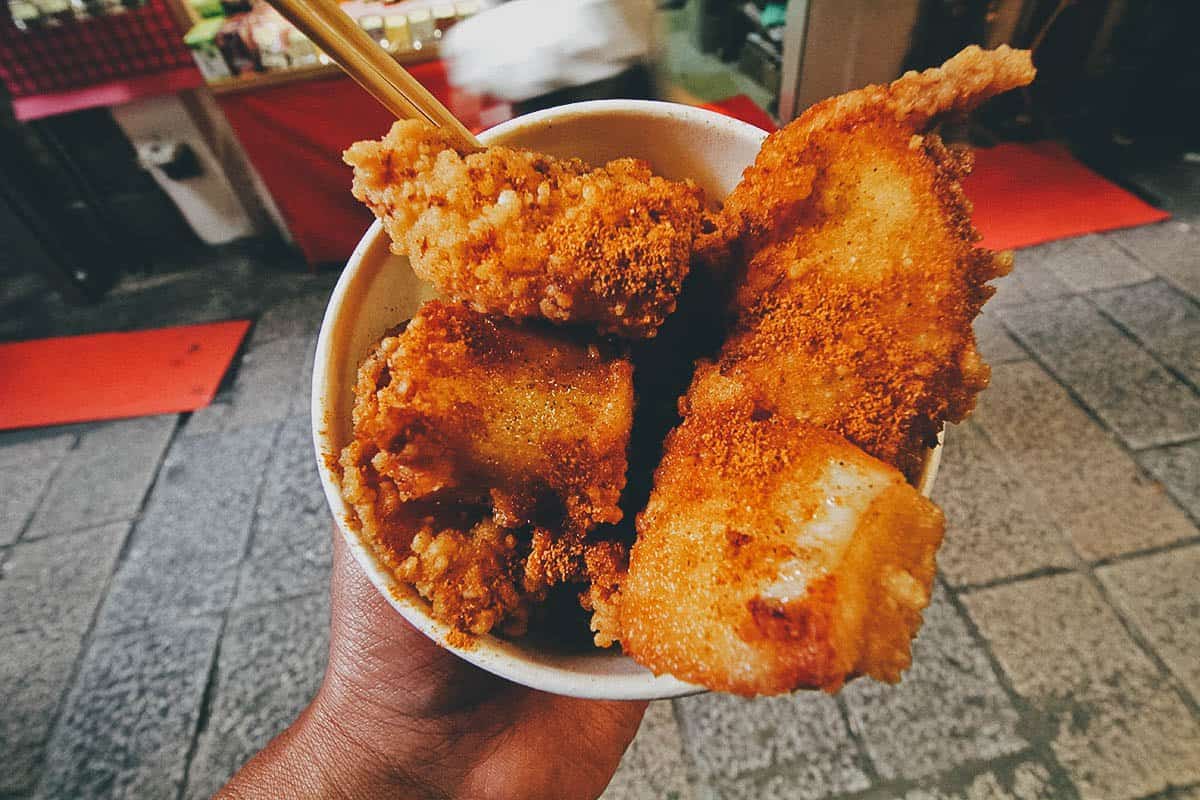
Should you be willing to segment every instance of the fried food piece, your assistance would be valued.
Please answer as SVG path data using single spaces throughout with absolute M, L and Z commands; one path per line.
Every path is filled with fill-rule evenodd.
M 910 662 L 910 642 L 928 602 L 943 525 L 941 512 L 907 483 L 897 470 L 867 455 L 837 435 L 753 405 L 737 383 L 724 377 L 711 365 L 703 365 L 684 403 L 685 422 L 670 434 L 649 505 L 640 516 L 629 571 L 621 590 L 622 645 L 628 654 L 658 674 L 665 673 L 714 689 L 746 695 L 779 693 L 799 688 L 838 689 L 846 679 L 860 674 L 895 682 Z
M 621 519 L 618 501 L 623 488 L 633 408 L 632 366 L 626 358 L 602 353 L 597 345 L 580 342 L 552 330 L 523 328 L 504 320 L 488 319 L 462 306 L 432 301 L 425 304 L 401 334 L 386 337 L 361 366 L 355 392 L 354 435 L 359 447 L 343 458 L 343 466 L 368 464 L 387 502 L 398 504 L 433 498 L 491 507 L 496 524 L 510 528 L 536 524 L 551 528 L 584 530 Z
M 518 537 L 510 530 L 503 529 L 490 520 L 483 520 L 467 531 L 448 529 L 439 531 L 426 528 L 416 533 L 409 546 L 410 555 L 397 562 L 394 572 L 397 578 L 414 586 L 422 597 L 430 601 L 433 617 L 450 624 L 462 631 L 482 635 L 503 622 L 503 630 L 512 636 L 525 633 L 532 605 L 540 598 L 522 591 L 522 554 Z
M 633 657 L 655 671 L 741 694 L 776 693 L 806 686 L 835 691 L 846 679 L 863 674 L 894 682 L 911 661 L 910 644 L 929 599 L 943 524 L 940 511 L 908 484 L 945 421 L 965 418 L 989 375 L 975 348 L 971 323 L 993 290 L 985 282 L 1008 271 L 1012 259 L 979 250 L 958 179 L 969 169 L 969 158 L 949 152 L 935 135 L 919 133 L 939 114 L 967 110 L 993 94 L 1026 83 L 1034 76 L 1027 52 L 969 48 L 940 68 L 824 101 L 769 138 L 718 216 L 716 229 L 701 245 L 704 262 L 725 265 L 735 287 L 731 331 L 715 363 L 702 365 L 680 406 L 685 420 L 668 437 L 621 592 L 622 644 Z
M 736 245 L 745 257 L 766 243 L 788 239 L 811 215 L 810 207 L 821 202 L 819 180 L 824 170 L 844 160 L 837 147 L 862 133 L 862 127 L 891 123 L 913 134 L 926 131 L 933 122 L 948 115 L 967 113 L 995 95 L 1029 84 L 1035 75 L 1030 52 L 1002 46 L 990 51 L 971 45 L 937 68 L 907 73 L 889 85 L 874 85 L 829 98 L 809 108 L 797 119 L 767 138 L 758 156 L 726 200 L 715 224 L 715 231 L 701 240 L 705 247 Z M 859 160 L 860 169 L 872 165 Z
M 970 155 L 948 151 L 937 135 L 917 133 L 940 114 L 970 109 L 992 95 L 1029 82 L 1034 75 L 1027 51 L 970 47 L 939 68 L 906 75 L 888 86 L 874 86 L 824 101 L 770 138 L 722 210 L 716 243 L 709 241 L 706 256 L 733 259 L 741 273 L 733 304 L 735 331 L 721 358 L 721 370 L 750 388 L 763 406 L 842 434 L 868 452 L 913 476 L 944 423 L 961 421 L 973 408 L 976 395 L 988 384 L 989 370 L 977 352 L 971 323 L 994 290 L 985 282 L 1010 271 L 1012 257 L 975 248 L 979 237 L 970 222 L 970 206 L 957 181 L 970 169 Z
M 645 162 L 626 157 L 595 169 L 578 160 L 560 160 L 528 151 L 496 146 L 477 152 L 460 152 L 448 136 L 419 121 L 398 121 L 381 141 L 361 141 L 348 148 L 343 159 L 354 168 L 353 193 L 380 218 L 392 241 L 392 251 L 409 258 L 415 272 L 449 298 L 470 304 L 477 311 L 519 318 L 541 317 L 556 323 L 592 323 L 602 332 L 637 338 L 651 337 L 672 309 L 689 267 L 693 241 L 699 230 L 702 193 L 692 182 L 671 182 L 653 175 Z

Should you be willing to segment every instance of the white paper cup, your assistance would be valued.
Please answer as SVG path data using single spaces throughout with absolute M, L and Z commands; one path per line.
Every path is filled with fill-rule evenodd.
M 328 503 L 338 526 L 367 576 L 404 618 L 422 632 L 471 663 L 504 678 L 538 690 L 579 697 L 606 699 L 661 699 L 698 692 L 704 689 L 666 676 L 657 677 L 613 648 L 586 653 L 556 652 L 548 646 L 484 635 L 465 648 L 448 643 L 449 626 L 430 617 L 428 605 L 412 588 L 397 581 L 362 539 L 354 514 L 342 498 L 338 474 L 331 466 L 351 437 L 352 392 L 358 366 L 389 328 L 413 316 L 422 302 L 436 295 L 414 275 L 406 259 L 390 254 L 388 236 L 375 221 L 355 249 L 333 293 L 323 321 L 317 347 L 312 390 L 312 418 L 318 465 Z M 478 137 L 485 144 L 514 145 L 561 157 L 577 157 L 596 165 L 625 155 L 646 159 L 657 174 L 674 179 L 691 178 L 712 198 L 725 198 L 757 154 L 765 133 L 752 125 L 705 110 L 675 104 L 645 101 L 612 100 L 588 102 L 544 110 L 501 124 Z M 927 495 L 931 491 L 941 448 L 929 457 L 918 486 Z

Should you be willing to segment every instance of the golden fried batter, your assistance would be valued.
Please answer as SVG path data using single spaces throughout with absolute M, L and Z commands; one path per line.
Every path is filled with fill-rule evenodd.
M 522 150 L 497 146 L 471 153 L 456 151 L 450 137 L 418 121 L 399 121 L 381 141 L 360 141 L 345 151 L 344 160 L 354 167 L 353 193 L 381 219 L 397 254 L 408 256 L 415 272 L 449 298 L 469 303 L 475 310 L 518 318 L 542 317 L 554 322 L 592 323 L 602 332 L 637 338 L 652 336 L 672 309 L 690 263 L 693 240 L 699 231 L 701 192 L 692 182 L 673 182 L 652 175 L 646 162 L 621 158 L 595 170 L 578 160 L 561 160 Z
M 670 434 L 649 505 L 640 517 L 629 572 L 621 591 L 622 644 L 626 652 L 648 668 L 715 689 L 748 695 L 777 693 L 802 688 L 838 689 L 847 678 L 861 674 L 894 682 L 910 662 L 910 644 L 928 600 L 943 523 L 940 511 L 908 484 L 897 470 L 867 455 L 837 435 L 754 406 L 736 383 L 722 377 L 712 365 L 703 365 L 684 404 L 685 422 Z
M 971 45 L 936 69 L 907 73 L 889 85 L 872 85 L 830 98 L 810 107 L 796 120 L 768 137 L 755 161 L 725 201 L 715 232 L 701 241 L 705 247 L 736 245 L 745 255 L 767 242 L 791 239 L 807 206 L 821 202 L 814 187 L 822 171 L 844 159 L 837 148 L 863 133 L 863 128 L 890 122 L 912 133 L 924 132 L 934 120 L 949 114 L 966 113 L 997 94 L 1029 84 L 1035 75 L 1029 51 L 1002 46 L 990 51 Z M 873 166 L 868 159 L 857 166 L 866 173 Z
M 355 392 L 354 433 L 375 473 L 389 485 L 399 503 L 438 497 L 491 506 L 496 522 L 506 528 L 535 524 L 584 530 L 622 518 L 617 504 L 625 482 L 626 456 L 633 411 L 632 366 L 626 358 L 602 354 L 596 345 L 581 343 L 551 330 L 521 328 L 508 321 L 490 319 L 463 307 L 430 300 L 400 334 L 386 337 L 361 367 Z
M 614 544 L 585 538 L 595 525 L 619 521 L 633 406 L 632 368 L 627 359 L 610 355 L 555 331 L 489 319 L 465 307 L 430 300 L 400 333 L 386 337 L 360 367 L 354 414 L 354 439 L 341 454 L 343 496 L 355 509 L 363 530 L 397 577 L 431 601 L 433 616 L 469 633 L 482 634 L 499 625 L 510 635 L 524 632 L 531 608 L 556 584 L 597 580 L 595 595 L 596 625 L 612 626 L 605 602 L 615 593 L 616 578 L 598 567 Z
M 409 546 L 410 554 L 398 562 L 395 569 L 396 578 L 413 585 L 431 604 L 433 616 L 466 632 L 485 635 L 501 622 L 506 633 L 517 636 L 526 630 L 531 605 L 537 599 L 521 589 L 521 554 L 517 535 L 485 519 L 466 532 L 453 529 L 417 531 Z
M 985 282 L 1008 272 L 1012 258 L 973 247 L 979 237 L 970 223 L 970 207 L 957 181 L 969 170 L 970 156 L 947 151 L 937 135 L 916 133 L 937 114 L 969 109 L 988 97 L 1033 79 L 1027 51 L 967 49 L 938 69 L 908 74 L 887 87 L 870 87 L 820 103 L 769 139 L 722 211 L 719 245 L 709 244 L 709 256 L 718 251 L 739 264 L 740 280 L 732 306 L 738 322 L 721 360 L 721 371 L 745 383 L 764 405 L 839 433 L 912 476 L 945 422 L 958 422 L 969 413 L 990 375 L 976 348 L 971 324 L 993 289 Z
M 930 595 L 943 518 L 935 506 L 917 493 L 894 466 L 913 476 L 942 425 L 967 415 L 989 375 L 975 348 L 971 323 L 992 290 L 985 282 L 1007 271 L 1012 261 L 975 248 L 968 204 L 957 183 L 970 163 L 921 131 L 937 114 L 967 110 L 990 96 L 1033 79 L 1028 52 L 969 48 L 940 68 L 824 101 L 769 138 L 718 216 L 716 229 L 701 245 L 707 263 L 723 262 L 735 285 L 732 329 L 715 363 L 702 365 L 680 407 L 685 420 L 667 439 L 621 593 L 622 642 L 629 654 L 654 671 L 744 694 L 775 693 L 805 686 L 836 690 L 847 678 L 862 674 L 894 682 L 910 661 L 910 644 Z

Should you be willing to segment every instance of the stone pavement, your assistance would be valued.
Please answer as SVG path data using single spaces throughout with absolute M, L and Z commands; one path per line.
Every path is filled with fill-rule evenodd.
M 977 328 L 995 377 L 972 420 L 949 431 L 936 496 L 950 519 L 938 588 L 915 648 L 915 664 L 899 687 L 857 681 L 836 697 L 810 693 L 756 701 L 708 694 L 653 705 L 605 798 L 903 798 L 907 800 L 1089 798 L 1200 799 L 1200 221 L 1182 217 L 1153 227 L 1076 239 L 1025 250 Z M 255 326 L 235 375 L 212 406 L 197 413 L 1 434 L 0 448 L 0 798 L 204 798 L 296 715 L 317 687 L 325 658 L 330 528 L 311 455 L 306 409 L 308 370 L 328 280 L 273 298 Z

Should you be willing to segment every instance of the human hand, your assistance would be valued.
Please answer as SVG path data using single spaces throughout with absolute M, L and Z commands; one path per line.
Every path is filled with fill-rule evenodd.
M 603 791 L 639 725 L 646 703 L 582 700 L 537 692 L 505 681 L 468 664 L 428 639 L 399 616 L 361 572 L 339 532 L 334 531 L 332 614 L 329 664 L 319 694 L 294 723 L 243 768 L 216 797 L 231 800 L 286 797 L 407 798 L 595 798 Z

